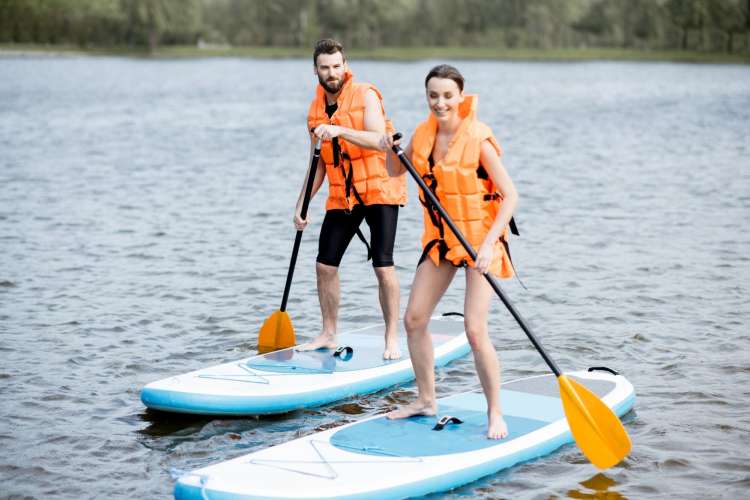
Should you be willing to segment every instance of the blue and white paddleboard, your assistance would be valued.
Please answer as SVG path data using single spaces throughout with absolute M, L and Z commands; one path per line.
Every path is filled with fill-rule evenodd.
M 339 335 L 339 345 L 352 348 L 336 355 L 333 349 L 299 352 L 291 348 L 223 364 L 160 380 L 146 385 L 141 392 L 141 400 L 149 408 L 174 412 L 211 415 L 249 415 L 282 413 L 301 408 L 320 405 L 355 395 L 369 393 L 412 380 L 414 376 L 408 352 L 405 332 L 400 332 L 402 359 L 385 361 L 382 357 L 384 345 L 382 325 L 376 325 Z M 441 366 L 470 352 L 461 317 L 435 317 L 430 322 L 437 366 Z
M 557 381 L 552 374 L 508 382 L 502 386 L 501 399 L 509 436 L 497 441 L 486 439 L 486 401 L 481 393 L 465 393 L 439 399 L 439 416 L 456 416 L 464 423 L 447 425 L 440 431 L 433 430 L 438 417 L 419 417 L 394 421 L 378 416 L 311 435 L 184 474 L 177 481 L 174 491 L 176 499 L 297 499 L 306 498 L 327 499 L 404 498 L 452 489 L 521 462 L 547 454 L 573 440 L 559 396 Z M 600 396 L 604 403 L 621 416 L 633 407 L 635 399 L 633 386 L 622 376 L 599 371 L 589 372 L 581 371 L 568 374 Z

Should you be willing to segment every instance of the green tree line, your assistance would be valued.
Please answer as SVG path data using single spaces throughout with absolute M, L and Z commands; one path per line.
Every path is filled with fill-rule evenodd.
M 750 52 L 750 0 L 290 0 L 0 0 L 0 43 L 75 44 L 84 47 L 128 46 L 154 49 L 161 45 L 188 45 L 203 43 L 237 46 L 270 46 L 303 47 L 322 37 L 335 37 L 351 48 L 461 46 L 468 47 L 533 48 L 541 49 L 595 47 L 653 50 L 696 50 L 710 52 Z

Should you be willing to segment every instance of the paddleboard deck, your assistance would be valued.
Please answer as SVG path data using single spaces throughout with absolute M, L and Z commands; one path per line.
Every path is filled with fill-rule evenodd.
M 502 385 L 501 399 L 509 434 L 505 439 L 496 441 L 486 439 L 486 403 L 482 394 L 474 392 L 454 395 L 439 400 L 439 416 L 456 416 L 463 424 L 447 424 L 441 432 L 433 430 L 438 417 L 418 417 L 401 420 L 388 420 L 382 415 L 321 432 L 187 473 L 178 479 L 174 491 L 176 499 L 292 499 L 307 498 L 332 499 L 404 498 L 452 489 L 521 462 L 545 455 L 573 441 L 559 395 L 557 381 L 553 375 L 543 375 L 509 382 Z M 597 371 L 580 371 L 567 374 L 594 392 L 620 417 L 633 407 L 635 399 L 634 387 L 623 376 Z
M 149 383 L 141 390 L 141 400 L 148 408 L 173 412 L 209 415 L 252 415 L 282 413 L 302 408 L 321 405 L 356 395 L 369 393 L 412 380 L 414 376 L 404 332 L 400 332 L 399 336 L 402 358 L 398 360 L 384 360 L 382 356 L 384 347 L 383 325 L 374 325 L 339 335 L 339 345 L 352 348 L 336 355 L 335 351 L 330 349 L 300 352 L 290 348 L 219 365 Z M 430 326 L 437 365 L 441 366 L 471 351 L 464 333 L 463 317 L 433 317 Z

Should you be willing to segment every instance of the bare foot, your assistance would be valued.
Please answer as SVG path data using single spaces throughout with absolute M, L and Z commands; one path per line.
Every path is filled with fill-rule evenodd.
M 397 339 L 387 339 L 385 342 L 385 347 L 383 355 L 383 359 L 388 360 L 393 360 L 400 359 L 402 355 L 400 349 L 399 344 Z
M 437 406 L 434 401 L 432 402 L 425 402 L 418 399 L 412 403 L 406 406 L 404 406 L 387 414 L 385 418 L 392 419 L 399 419 L 408 418 L 414 416 L 434 416 L 437 411 Z
M 295 347 L 295 350 L 300 351 L 308 351 L 320 349 L 334 349 L 337 347 L 337 343 L 335 335 L 331 335 L 323 333 L 311 341 L 305 344 L 300 345 Z
M 502 416 L 502 414 L 493 412 L 488 414 L 488 430 L 487 437 L 494 440 L 506 438 L 508 434 L 507 426 Z

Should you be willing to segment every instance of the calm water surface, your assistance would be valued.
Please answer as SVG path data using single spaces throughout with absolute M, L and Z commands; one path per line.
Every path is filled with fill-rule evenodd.
M 414 396 L 414 385 L 276 417 L 228 419 L 182 418 L 146 411 L 139 400 L 139 388 L 152 380 L 253 354 L 259 325 L 279 304 L 293 238 L 292 211 L 307 165 L 306 110 L 315 86 L 309 61 L 200 60 L 182 61 L 44 57 L 0 59 L 0 496 L 7 498 L 164 498 L 172 495 L 171 469 L 190 470 L 386 410 Z M 540 63 L 456 62 L 467 78 L 467 90 L 481 94 L 479 117 L 492 126 L 505 150 L 504 159 L 522 197 L 517 217 L 523 236 L 512 241 L 513 255 L 529 291 L 510 280 L 505 288 L 564 370 L 603 364 L 624 372 L 639 393 L 635 410 L 624 419 L 634 443 L 633 453 L 619 466 L 600 473 L 572 446 L 438 497 L 531 498 L 696 498 L 745 496 L 750 484 L 750 335 L 748 331 L 750 260 L 750 68 L 739 66 L 618 63 Z M 400 63 L 353 61 L 355 74 L 380 86 L 394 124 L 408 135 L 427 112 L 421 88 L 423 77 L 435 61 Z M 376 282 L 361 245 L 355 241 L 342 264 L 341 329 L 379 321 Z M 303 340 L 319 330 L 314 264 L 324 196 L 312 202 L 313 225 L 306 231 L 288 309 Z M 499 302 L 491 311 L 490 330 L 508 379 L 547 372 L 545 365 Z M 405 305 L 418 254 L 421 214 L 411 185 L 412 202 L 401 212 L 396 257 Z M 439 371 L 440 396 L 479 388 L 470 357 Z M 461 310 L 464 279 L 457 279 L 439 307 L 440 311 Z

